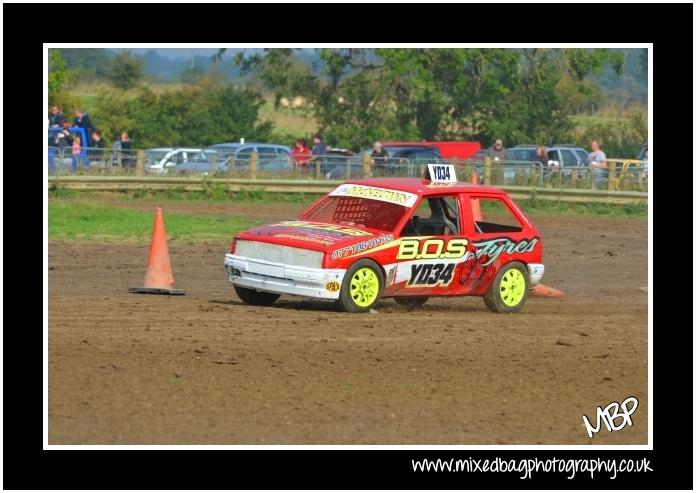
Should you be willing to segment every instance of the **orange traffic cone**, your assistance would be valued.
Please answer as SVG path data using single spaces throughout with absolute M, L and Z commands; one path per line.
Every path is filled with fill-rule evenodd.
M 556 298 L 560 298 L 564 297 L 564 292 L 541 284 L 537 284 L 531 288 L 530 293 L 535 296 L 543 297 Z
M 475 220 L 477 222 L 482 220 L 482 218 L 479 199 L 471 199 L 471 205 L 474 222 Z M 478 184 L 478 176 L 476 170 L 472 168 L 471 179 L 471 183 L 475 185 Z
M 157 294 L 184 295 L 185 291 L 172 288 L 174 281 L 170 262 L 162 210 L 159 206 L 155 208 L 155 217 L 149 255 L 147 265 L 147 270 L 144 280 L 144 287 L 129 287 L 128 291 L 133 293 L 148 294 Z

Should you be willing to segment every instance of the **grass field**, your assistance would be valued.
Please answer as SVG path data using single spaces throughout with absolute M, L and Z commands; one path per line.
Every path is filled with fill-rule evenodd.
M 48 221 L 49 239 L 54 240 L 62 240 L 97 241 L 110 243 L 119 242 L 141 242 L 150 239 L 153 222 L 153 213 L 125 208 L 112 205 L 60 200 L 49 202 Z M 167 213 L 165 221 L 169 239 L 174 241 L 197 242 L 219 239 L 230 239 L 233 234 L 258 224 L 257 222 L 241 218 L 222 216 L 179 213 Z
M 273 123 L 274 131 L 280 135 L 296 135 L 298 138 L 317 131 L 318 129 L 316 121 L 312 115 L 305 116 L 302 110 L 298 109 L 280 108 L 276 109 L 272 98 L 267 98 L 259 113 L 260 120 L 269 120 Z
M 265 211 L 293 218 L 321 195 L 307 194 L 279 194 L 260 191 L 233 193 L 216 191 L 193 192 L 171 191 L 156 193 L 149 192 L 109 193 L 79 192 L 73 190 L 55 189 L 49 192 L 49 236 L 50 240 L 117 243 L 128 242 L 142 243 L 148 241 L 151 233 L 154 205 L 164 207 L 168 238 L 174 242 L 197 243 L 230 238 L 235 233 L 265 222 Z M 611 205 L 605 204 L 562 203 L 526 200 L 517 203 L 532 218 L 543 216 L 565 216 L 571 221 L 573 217 L 594 216 L 612 218 L 647 217 L 647 204 Z

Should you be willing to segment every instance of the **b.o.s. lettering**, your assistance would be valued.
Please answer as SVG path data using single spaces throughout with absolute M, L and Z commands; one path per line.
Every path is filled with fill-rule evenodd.
M 400 242 L 396 260 L 403 260 L 426 259 L 456 259 L 464 257 L 466 253 L 468 244 L 468 240 L 463 238 L 456 238 L 445 241 L 444 239 L 432 238 L 423 240 L 418 238 L 403 238 Z

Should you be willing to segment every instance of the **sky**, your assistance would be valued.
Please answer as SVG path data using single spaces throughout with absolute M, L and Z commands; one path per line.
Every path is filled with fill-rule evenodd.
M 149 51 L 154 50 L 161 56 L 169 58 L 190 57 L 191 55 L 206 56 L 211 56 L 217 53 L 217 49 L 213 48 L 137 48 L 132 51 L 138 54 L 143 54 Z

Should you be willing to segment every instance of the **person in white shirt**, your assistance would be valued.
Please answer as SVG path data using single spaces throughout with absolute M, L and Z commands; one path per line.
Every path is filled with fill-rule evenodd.
M 600 188 L 601 183 L 607 180 L 608 176 L 607 162 L 605 153 L 601 150 L 599 140 L 592 140 L 591 145 L 592 152 L 588 156 L 587 160 L 590 168 L 594 170 L 595 182 L 597 188 Z

